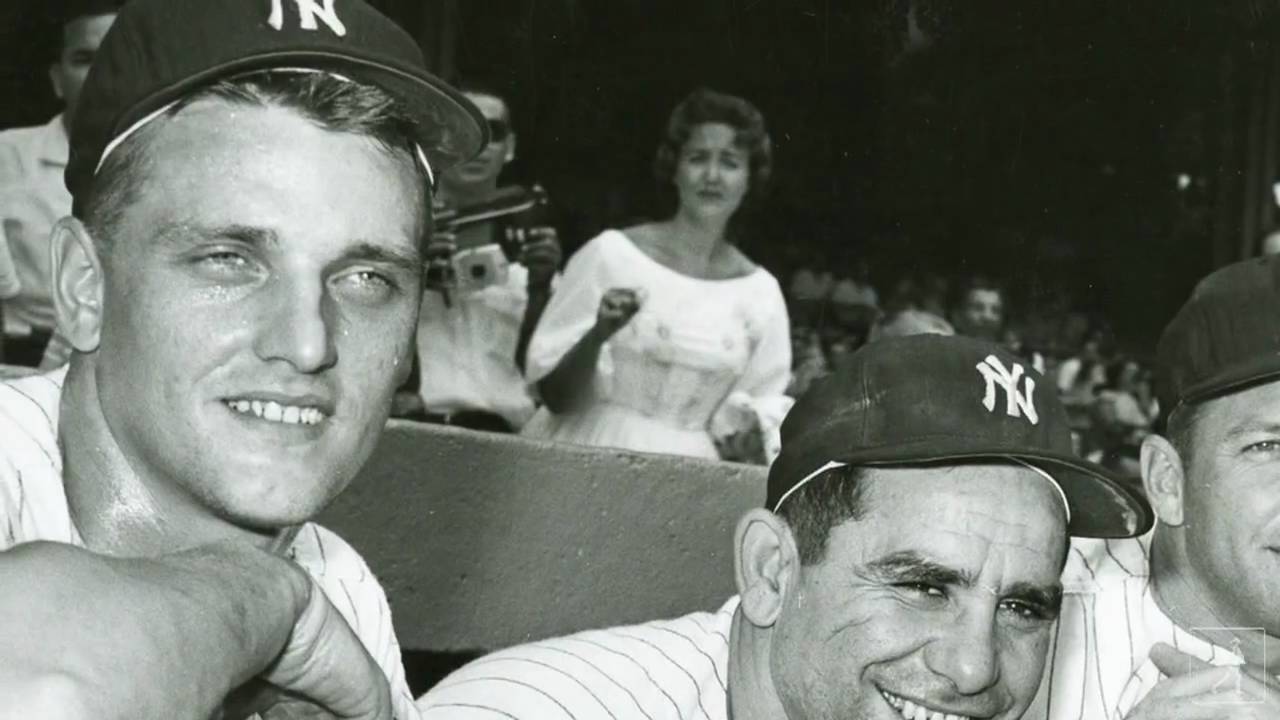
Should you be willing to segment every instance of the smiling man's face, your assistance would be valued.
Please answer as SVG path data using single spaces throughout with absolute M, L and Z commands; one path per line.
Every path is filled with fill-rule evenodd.
M 1187 578 L 1224 625 L 1265 628 L 1272 637 L 1280 635 L 1280 382 L 1271 382 L 1208 401 L 1197 407 L 1190 431 L 1190 457 L 1184 457 L 1183 527 L 1189 565 Z
M 1019 718 L 1032 699 L 1039 684 L 1061 596 L 1059 579 L 1067 541 L 1063 503 L 1050 483 L 1028 468 L 1006 464 L 968 464 L 959 466 L 868 469 L 864 478 L 863 516 L 832 528 L 824 558 L 802 569 L 798 585 L 788 595 L 773 632 L 770 651 L 771 676 L 789 718 L 813 720 L 929 718 Z
M 313 516 L 344 488 L 371 453 L 385 421 L 394 390 L 406 374 L 420 295 L 421 267 L 418 242 L 424 220 L 420 184 L 410 161 L 393 156 L 373 139 L 353 133 L 328 131 L 291 109 L 199 99 L 149 131 L 144 184 L 103 247 L 103 321 L 93 363 L 101 411 L 115 444 L 155 497 L 240 526 L 265 529 L 295 524 Z

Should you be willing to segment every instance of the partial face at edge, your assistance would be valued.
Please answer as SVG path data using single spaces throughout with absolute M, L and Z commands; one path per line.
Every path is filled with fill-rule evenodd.
M 63 100 L 67 118 L 73 116 L 83 84 L 102 40 L 116 19 L 115 12 L 98 15 L 79 17 L 66 24 L 63 31 L 63 45 L 57 61 L 50 68 L 50 77 L 56 95 Z
M 509 133 L 506 138 L 499 141 L 490 141 L 476 158 L 451 168 L 443 178 L 446 183 L 463 187 L 496 183 L 498 177 L 505 166 L 514 156 L 515 146 L 515 133 Z M 485 94 L 467 92 L 466 97 L 474 103 L 488 121 L 510 122 L 509 111 L 504 101 L 497 97 Z
M 1198 408 L 1191 432 L 1191 458 L 1184 458 L 1183 519 L 1187 555 L 1191 566 L 1189 577 L 1224 623 L 1244 627 L 1264 627 L 1271 636 L 1280 635 L 1280 382 L 1271 382 L 1206 402 Z
M 1036 694 L 1060 600 L 1059 574 L 1066 547 L 1065 515 L 1055 489 L 1029 469 L 1002 464 L 934 468 L 877 469 L 868 472 L 864 518 L 834 527 L 824 561 L 801 569 L 799 582 L 787 597 L 773 632 L 770 661 L 775 686 L 789 717 L 820 720 L 842 718 L 901 720 L 906 700 L 946 715 L 1018 718 Z
M 388 414 L 391 396 L 408 369 L 420 293 L 421 186 L 410 163 L 390 156 L 370 138 L 324 130 L 291 110 L 234 105 L 220 100 L 200 100 L 150 130 L 147 175 L 104 255 L 104 310 L 98 350 L 92 356 L 103 415 L 117 445 L 141 477 L 237 525 L 264 529 L 294 524 L 312 516 L 347 485 L 372 450 Z

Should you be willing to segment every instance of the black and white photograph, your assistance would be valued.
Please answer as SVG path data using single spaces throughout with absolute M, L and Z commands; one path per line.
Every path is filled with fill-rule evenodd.
M 5 0 L 0 11 L 0 341 L 0 720 L 1273 720 L 1280 717 L 1280 0 Z

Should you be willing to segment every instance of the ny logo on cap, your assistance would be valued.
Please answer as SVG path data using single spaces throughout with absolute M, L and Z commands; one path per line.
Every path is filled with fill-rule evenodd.
M 1035 382 L 1030 376 L 1024 376 L 1024 369 L 1019 363 L 1014 363 L 1011 369 L 1005 367 L 1001 361 L 993 355 L 989 355 L 976 366 L 986 383 L 983 405 L 991 412 L 996 412 L 996 385 L 1000 386 L 1005 391 L 1006 399 L 1005 409 L 1008 415 L 1015 418 L 1025 416 L 1033 425 L 1038 424 L 1038 416 L 1033 400 Z M 1019 389 L 1020 379 L 1024 389 Z
M 313 31 L 318 29 L 317 20 L 321 21 L 334 33 L 340 37 L 346 36 L 346 27 L 338 17 L 334 5 L 335 0 L 293 0 L 297 7 L 299 16 L 301 29 Z M 284 26 L 283 0 L 272 0 L 272 9 L 267 23 L 276 30 L 282 30 Z

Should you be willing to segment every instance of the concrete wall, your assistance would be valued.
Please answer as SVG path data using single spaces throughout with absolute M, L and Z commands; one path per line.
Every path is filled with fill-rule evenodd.
M 404 649 L 446 652 L 494 648 L 592 627 L 647 620 L 714 608 L 733 592 L 732 533 L 739 515 L 764 501 L 764 468 L 542 443 L 512 437 L 392 421 L 373 458 L 353 484 L 320 519 L 363 553 L 387 589 Z

